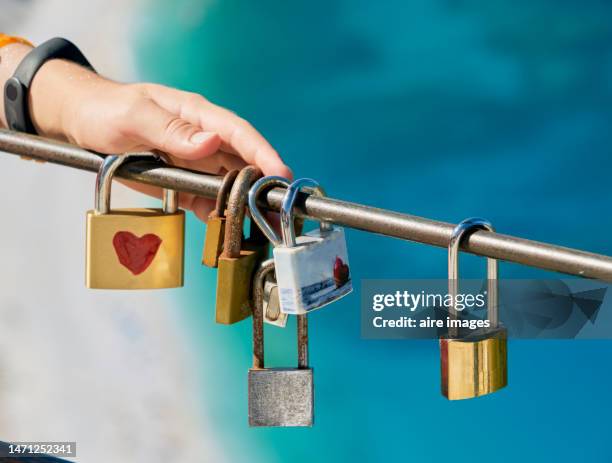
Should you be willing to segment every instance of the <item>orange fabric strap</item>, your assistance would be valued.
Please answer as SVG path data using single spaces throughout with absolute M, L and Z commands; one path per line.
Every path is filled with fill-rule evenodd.
M 18 43 L 33 46 L 33 44 L 24 38 L 11 36 L 4 34 L 0 33 L 0 48 L 7 45 L 14 43 Z

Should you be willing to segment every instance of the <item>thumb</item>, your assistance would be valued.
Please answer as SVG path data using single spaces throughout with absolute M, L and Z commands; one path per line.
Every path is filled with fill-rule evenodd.
M 153 101 L 147 98 L 139 104 L 139 109 L 130 112 L 129 119 L 127 123 L 129 135 L 137 140 L 142 144 L 186 160 L 196 160 L 213 154 L 220 148 L 221 140 L 217 133 L 204 131 L 198 126 L 192 124 L 178 116 L 163 109 Z

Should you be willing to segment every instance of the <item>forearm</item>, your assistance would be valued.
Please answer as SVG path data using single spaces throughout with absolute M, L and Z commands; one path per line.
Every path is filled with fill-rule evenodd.
M 69 127 L 71 118 L 76 111 L 75 102 L 85 86 L 89 87 L 92 80 L 102 79 L 92 72 L 74 63 L 56 59 L 47 62 L 37 72 L 30 88 L 29 97 L 29 112 L 35 128 L 40 135 L 61 139 L 70 139 Z M 5 83 L 13 74 L 21 61 L 31 49 L 29 45 L 19 44 L 11 44 L 0 48 L 0 85 L 3 90 Z M 1 127 L 7 127 L 4 108 L 4 94 L 0 100 L 0 123 Z
M 86 68 L 65 60 L 51 59 L 41 66 L 30 85 L 28 99 L 28 112 L 38 135 L 64 140 L 96 152 L 109 154 L 158 150 L 167 154 L 171 163 L 194 170 L 219 174 L 251 164 L 256 165 L 264 174 L 291 178 L 292 173 L 266 139 L 248 122 L 227 109 L 218 106 L 199 95 L 160 85 L 147 83 L 123 84 L 105 78 Z M 28 45 L 11 43 L 0 47 L 0 90 L 14 74 L 19 64 L 31 49 Z M 182 193 L 180 197 L 182 206 L 193 210 L 199 218 L 205 221 L 214 204 L 210 199 Z M 7 127 L 2 94 L 0 98 L 0 126 Z M 138 188 L 143 192 L 160 195 L 155 189 L 142 185 Z

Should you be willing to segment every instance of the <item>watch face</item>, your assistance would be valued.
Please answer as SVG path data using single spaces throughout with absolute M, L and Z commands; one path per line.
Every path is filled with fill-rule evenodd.
M 18 82 L 19 81 L 15 82 L 12 81 L 17 79 L 13 78 L 12 78 L 7 81 L 5 89 L 5 94 L 6 98 L 10 101 L 14 101 L 17 99 L 18 95 L 18 90 L 19 86 Z
M 21 82 L 16 77 L 12 77 L 5 83 L 5 113 L 8 125 L 10 129 L 15 130 L 24 131 L 25 129 L 23 109 L 23 88 Z

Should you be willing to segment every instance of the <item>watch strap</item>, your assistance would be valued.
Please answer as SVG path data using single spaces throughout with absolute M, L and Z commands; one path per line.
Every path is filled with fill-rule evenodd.
M 95 71 L 89 62 L 77 47 L 71 42 L 62 38 L 52 38 L 33 49 L 24 57 L 11 78 L 7 80 L 4 90 L 5 115 L 9 129 L 36 134 L 29 112 L 29 89 L 38 70 L 48 61 L 52 59 L 63 59 L 74 62 Z

